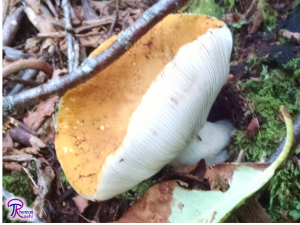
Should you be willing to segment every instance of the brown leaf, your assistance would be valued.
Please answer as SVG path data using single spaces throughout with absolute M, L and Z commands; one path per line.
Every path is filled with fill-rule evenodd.
M 42 148 L 46 147 L 45 143 L 40 139 L 32 135 L 29 140 L 30 143 L 32 147 L 38 150 L 40 149 L 38 148 Z
M 67 74 L 68 72 L 69 71 L 65 68 L 61 69 L 55 69 L 52 76 L 51 80 L 57 79 L 58 78 L 64 74 Z
M 54 32 L 58 31 L 53 25 L 51 22 L 55 20 L 49 11 L 45 6 L 42 5 L 38 8 L 40 9 L 40 13 L 39 15 L 34 12 L 30 7 L 25 7 L 24 10 L 28 18 L 34 26 L 38 29 L 40 33 L 47 33 Z
M 85 47 L 93 47 L 95 48 L 105 41 L 107 39 L 107 35 L 103 34 L 102 36 L 99 32 L 97 32 L 92 31 L 85 34 L 80 35 L 76 35 L 79 39 L 81 45 Z
M 33 50 L 37 45 L 37 40 L 34 38 L 29 38 L 26 40 L 25 49 L 29 52 L 33 52 L 32 48 Z
M 251 137 L 255 135 L 257 131 L 260 127 L 259 123 L 257 119 L 258 118 L 254 118 L 254 120 L 253 118 L 247 128 L 247 134 Z
M 89 204 L 87 199 L 83 198 L 83 197 L 78 195 L 78 196 L 72 198 L 76 205 L 80 213 L 82 213 Z
M 285 4 L 281 3 L 282 4 L 276 3 L 271 6 L 275 7 L 273 8 L 277 10 L 280 9 L 284 8 Z
M 285 124 L 285 120 L 284 119 L 281 115 L 277 114 L 277 116 L 280 120 L 281 122 Z
M 225 86 L 227 84 L 234 79 L 234 76 L 231 74 L 230 73 L 225 83 Z
M 45 198 L 49 191 L 50 190 L 51 184 L 55 176 L 55 174 L 53 170 L 50 166 L 44 165 L 43 166 L 43 162 L 39 159 L 38 159 L 35 160 L 37 169 L 37 175 L 39 191 L 39 196 L 43 199 Z
M 45 121 L 42 125 L 37 132 L 37 134 L 44 143 L 50 142 L 48 141 L 54 142 L 55 136 L 54 121 L 53 123 L 54 118 L 53 117 L 55 116 L 51 115 L 53 116 L 49 118 L 45 120 Z
M 295 38 L 300 44 L 300 33 L 295 32 L 291 32 L 287 30 L 280 30 L 279 34 L 283 36 L 284 37 L 291 39 L 292 37 Z
M 37 106 L 35 111 L 34 112 L 30 112 L 28 116 L 25 118 L 24 119 L 24 123 L 35 130 L 37 130 L 41 125 L 45 119 L 46 117 L 51 116 L 54 111 L 55 102 L 56 104 L 59 100 L 59 97 L 57 96 L 53 96 L 55 97 L 50 98 L 47 100 L 42 102 Z
M 4 169 L 5 168 L 8 170 L 14 171 L 18 171 L 22 169 L 22 166 L 16 162 L 3 162 Z
M 35 14 L 39 15 L 40 13 L 40 9 L 39 11 L 40 5 L 40 0 L 24 0 L 25 3 L 33 10 Z
M 9 134 L 8 132 L 5 132 L 2 143 L 2 148 L 11 148 L 13 147 L 13 143 L 12 139 Z
M 22 149 L 25 153 L 36 155 L 39 155 L 39 150 L 41 149 L 34 147 L 29 147 Z
M 140 222 L 147 223 L 164 223 L 169 222 L 168 218 L 171 214 L 171 210 L 170 206 L 173 199 L 172 195 L 174 188 L 180 186 L 174 181 L 167 181 L 155 185 L 148 190 L 138 201 L 138 202 L 131 207 L 122 217 L 118 222 L 123 223 L 142 223 Z M 180 207 L 185 207 L 181 205 Z
M 245 16 L 237 13 L 227 13 L 228 14 L 224 14 L 222 17 L 222 21 L 223 19 L 227 24 L 231 25 L 235 23 L 239 23 L 243 20 L 245 20 Z

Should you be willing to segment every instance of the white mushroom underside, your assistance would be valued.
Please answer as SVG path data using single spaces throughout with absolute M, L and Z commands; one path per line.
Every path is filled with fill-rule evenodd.
M 211 29 L 206 34 L 201 36 L 196 40 L 180 48 L 173 60 L 167 65 L 163 71 L 152 84 L 143 98 L 141 103 L 132 115 L 123 145 L 115 155 L 108 157 L 103 169 L 102 181 L 98 185 L 98 193 L 94 195 L 87 195 L 83 197 L 93 200 L 105 200 L 110 198 L 129 189 L 140 182 L 152 176 L 159 171 L 162 167 L 175 159 L 197 134 L 199 130 L 203 127 L 213 102 L 224 84 L 229 73 L 229 63 L 232 46 L 232 37 L 228 28 L 225 26 L 219 29 Z

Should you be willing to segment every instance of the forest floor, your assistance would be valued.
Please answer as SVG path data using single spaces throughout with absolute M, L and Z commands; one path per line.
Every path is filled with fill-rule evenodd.
M 237 0 L 213 1 L 192 0 L 179 11 L 209 15 L 225 21 L 233 35 L 234 41 L 230 64 L 230 78 L 219 94 L 208 117 L 208 121 L 214 122 L 223 119 L 229 119 L 237 129 L 233 135 L 227 150 L 230 156 L 227 162 L 234 162 L 240 154 L 245 162 L 265 162 L 286 134 L 284 119 L 280 116 L 279 105 L 285 105 L 294 120 L 300 115 L 300 0 Z M 14 113 L 3 122 L 3 167 L 2 184 L 6 190 L 25 199 L 28 206 L 34 207 L 44 222 L 113 222 L 119 220 L 138 199 L 154 184 L 173 179 L 178 180 L 186 179 L 166 165 L 159 173 L 124 193 L 107 201 L 99 202 L 91 202 L 78 195 L 68 182 L 61 168 L 56 155 L 54 142 L 55 138 L 55 106 L 59 101 L 59 97 L 53 97 L 36 105 Z M 36 1 L 4 0 L 3 5 L 3 23 L 15 21 L 19 27 L 15 32 L 3 25 L 3 32 L 9 35 L 3 46 L 3 68 L 13 63 L 18 63 L 15 67 L 24 67 L 28 70 L 15 70 L 4 77 L 2 90 L 3 96 L 13 95 L 22 91 L 68 74 L 68 44 L 66 36 L 63 7 L 57 5 L 60 1 Z M 119 33 L 134 23 L 146 9 L 155 4 L 156 0 L 131 1 L 127 0 L 93 1 L 81 1 L 73 0 L 71 4 L 71 21 L 73 28 L 73 66 L 78 65 L 98 46 L 110 37 Z M 272 179 L 256 198 L 273 222 L 300 222 L 300 146 L 295 146 L 288 160 L 281 166 Z M 24 65 L 23 59 L 43 59 L 52 69 L 53 73 L 49 74 L 48 67 L 38 61 L 34 61 L 35 67 Z M 3 205 L 3 222 L 9 222 L 7 211 Z M 231 218 L 232 222 L 240 222 L 245 221 L 237 217 Z

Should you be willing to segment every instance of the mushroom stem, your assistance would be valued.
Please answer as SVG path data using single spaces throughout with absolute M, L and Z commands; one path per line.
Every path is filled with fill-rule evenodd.
M 197 134 L 192 140 L 188 146 L 181 152 L 175 160 L 170 163 L 171 166 L 176 167 L 182 167 L 188 165 L 192 165 L 196 163 L 203 158 L 204 158 L 207 164 L 211 165 L 224 162 L 228 157 L 227 151 L 224 149 L 228 144 L 230 140 L 231 135 L 234 130 L 234 126 L 227 120 L 221 120 L 214 123 L 206 122 L 203 128 L 199 130 Z

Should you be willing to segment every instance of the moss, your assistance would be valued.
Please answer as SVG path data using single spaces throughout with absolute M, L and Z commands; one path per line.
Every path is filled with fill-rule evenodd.
M 14 171 L 9 174 L 3 175 L 2 180 L 3 187 L 8 191 L 12 193 L 16 196 L 19 196 L 25 199 L 27 207 L 28 206 L 30 206 L 34 201 L 36 196 L 33 192 L 31 184 L 31 182 L 24 171 Z M 8 214 L 8 210 L 4 209 L 6 207 L 2 207 L 3 209 L 3 217 L 2 215 L 3 222 L 9 222 L 11 221 L 7 218 Z M 34 174 L 34 171 L 31 171 L 32 174 Z
M 68 185 L 69 185 L 69 183 L 63 171 L 61 173 L 61 180 L 63 184 Z
M 263 10 L 263 20 L 265 24 L 265 25 L 269 31 L 271 31 L 277 26 L 277 22 L 276 24 L 278 14 L 272 7 L 272 6 L 264 1 L 260 0 L 258 4 L 258 8 L 262 8 Z
M 224 14 L 225 10 L 222 6 L 221 8 L 218 4 L 216 4 L 214 0 L 191 0 L 178 12 L 185 12 L 197 14 L 207 15 L 221 19 L 223 14 Z M 229 0 L 230 4 L 233 1 L 234 4 L 234 0 Z
M 246 129 L 235 132 L 233 136 L 233 143 L 230 147 L 231 151 L 236 154 L 241 150 L 245 150 L 246 161 L 259 161 L 260 158 L 270 156 L 273 151 L 286 134 L 284 123 L 279 120 L 279 105 L 285 105 L 295 120 L 300 113 L 300 85 L 298 77 L 298 71 L 300 67 L 300 58 L 293 60 L 286 64 L 283 68 L 270 70 L 268 66 L 264 65 L 260 77 L 263 81 L 259 82 L 249 80 L 245 83 L 236 84 L 244 89 L 246 97 L 254 102 L 255 109 L 252 117 L 256 117 L 260 114 L 266 120 L 261 126 L 256 135 L 250 138 L 247 136 Z M 299 192 L 300 186 L 300 175 L 299 168 L 290 158 L 286 163 L 276 174 L 272 179 L 270 183 L 270 206 L 268 209 L 269 214 L 274 222 L 280 222 L 283 217 L 280 213 L 280 209 L 287 212 L 287 217 L 293 220 L 297 215 L 295 208 L 300 201 L 300 196 Z
M 128 198 L 129 200 L 130 198 L 130 205 L 133 205 L 138 199 L 141 196 L 151 187 L 155 184 L 156 184 L 156 181 L 151 178 L 148 179 L 138 184 L 129 190 L 121 194 L 123 195 L 123 196 Z

